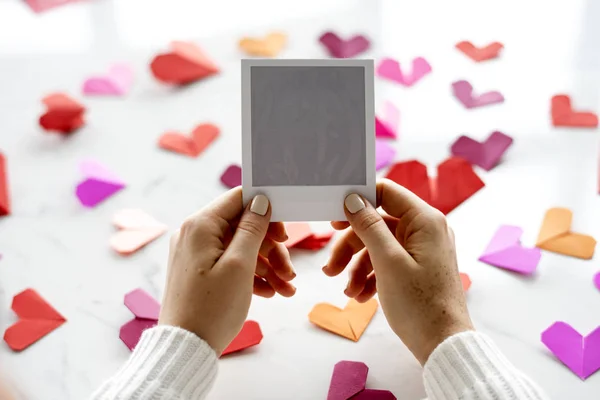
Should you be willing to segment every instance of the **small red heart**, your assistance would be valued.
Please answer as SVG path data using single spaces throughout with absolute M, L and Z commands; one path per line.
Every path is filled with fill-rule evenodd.
M 10 208 L 10 202 L 8 184 L 8 175 L 6 165 L 6 160 L 4 155 L 0 152 L 0 216 L 9 215 L 11 211 Z
M 203 124 L 196 127 L 189 137 L 178 132 L 171 131 L 164 133 L 159 140 L 159 146 L 164 149 L 192 157 L 196 157 L 214 141 L 218 136 L 220 131 L 218 127 L 212 124 Z
M 56 93 L 47 96 L 41 100 L 46 105 L 47 109 L 46 113 L 41 116 L 39 120 L 40 126 L 46 130 L 53 131 L 57 131 L 63 134 L 70 133 L 84 125 L 83 115 L 85 111 L 85 107 L 65 94 L 61 93 Z
M 240 332 L 221 354 L 221 356 L 246 349 L 246 348 L 254 346 L 259 344 L 263 338 L 263 335 L 259 325 L 257 322 L 250 320 L 246 320 Z
M 568 95 L 556 95 L 552 97 L 551 104 L 551 112 L 553 125 L 559 127 L 563 126 L 566 127 L 598 127 L 598 118 L 596 114 L 591 112 L 577 112 L 572 109 L 571 100 Z
M 49 304 L 33 289 L 27 289 L 22 292 L 14 296 L 11 308 L 19 318 L 19 321 L 9 327 L 5 332 L 4 339 L 10 348 L 16 351 L 23 350 L 66 322 L 66 319 L 60 314 Z
M 219 72 L 218 68 L 202 51 L 197 45 L 187 42 L 176 41 L 171 44 L 171 50 L 166 53 L 157 55 L 152 61 L 150 65 L 152 72 L 157 79 L 166 83 L 185 84 L 210 76 Z
M 503 48 L 503 44 L 498 42 L 493 42 L 483 47 L 478 47 L 474 46 L 471 42 L 467 41 L 464 41 L 457 43 L 455 47 L 469 57 L 475 61 L 479 62 L 491 59 L 498 57 L 499 53 Z

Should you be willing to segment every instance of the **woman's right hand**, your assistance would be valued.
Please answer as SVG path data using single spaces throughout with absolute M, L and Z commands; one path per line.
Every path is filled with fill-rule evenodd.
M 349 270 L 349 281 L 345 294 L 361 302 L 368 301 L 377 291 L 385 315 L 391 327 L 420 362 L 424 364 L 437 345 L 453 334 L 474 329 L 468 313 L 457 265 L 453 232 L 448 226 L 444 215 L 404 188 L 389 180 L 383 180 L 377 183 L 377 203 L 386 213 L 382 215 L 358 194 L 352 194 L 346 197 L 344 207 L 349 222 L 332 222 L 335 229 L 346 229 L 342 237 L 335 243 L 330 260 L 323 270 L 328 276 L 335 276 L 344 270 L 354 256 L 354 261 Z

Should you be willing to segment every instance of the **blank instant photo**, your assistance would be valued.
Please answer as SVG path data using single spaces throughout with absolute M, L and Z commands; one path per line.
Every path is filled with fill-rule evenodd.
M 242 60 L 242 165 L 244 202 L 248 202 L 257 194 L 263 193 L 270 199 L 272 208 L 272 221 L 297 221 L 346 220 L 343 208 L 344 197 L 351 193 L 359 193 L 375 205 L 375 181 L 373 67 L 373 60 Z

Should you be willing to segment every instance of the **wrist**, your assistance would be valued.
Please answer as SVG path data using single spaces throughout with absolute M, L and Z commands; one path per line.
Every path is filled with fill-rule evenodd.
M 446 324 L 442 326 L 434 326 L 427 334 L 423 335 L 419 345 L 413 353 L 421 365 L 425 365 L 430 356 L 437 347 L 448 338 L 457 334 L 468 331 L 474 331 L 475 329 L 470 322 L 457 322 L 450 324 Z

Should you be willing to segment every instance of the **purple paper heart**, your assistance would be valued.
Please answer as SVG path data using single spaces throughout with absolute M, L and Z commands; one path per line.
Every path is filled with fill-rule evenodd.
M 468 161 L 472 164 L 480 167 L 488 171 L 498 164 L 502 156 L 513 142 L 513 138 L 498 131 L 495 131 L 482 143 L 470 138 L 467 136 L 460 136 L 451 147 L 451 153 Z
M 600 290 L 600 272 L 598 272 L 594 277 L 594 283 L 597 289 Z
M 370 42 L 364 35 L 357 35 L 347 40 L 341 39 L 338 35 L 333 32 L 326 32 L 318 39 L 327 49 L 331 57 L 338 58 L 350 58 L 365 52 L 370 46 Z
M 396 154 L 396 149 L 389 145 L 387 141 L 377 139 L 375 145 L 376 143 L 376 169 L 377 171 L 387 166 L 393 161 Z
M 479 258 L 479 260 L 488 264 L 523 274 L 532 274 L 536 269 L 541 257 L 541 251 L 537 248 L 525 248 L 521 246 L 520 241 L 523 232 L 520 227 L 514 226 L 502 225 L 496 232 L 494 236 L 483 253 Z
M 76 188 L 76 195 L 79 199 L 82 205 L 89 207 L 93 207 L 107 198 L 124 188 L 125 184 L 122 180 L 100 163 L 92 160 L 86 160 L 80 164 L 80 169 L 82 173 L 86 178 L 83 182 L 79 183 Z
M 452 87 L 454 96 L 468 109 L 494 104 L 501 103 L 504 101 L 503 95 L 497 91 L 486 92 L 478 96 L 473 96 L 473 88 L 471 84 L 464 80 L 453 82 Z
M 542 333 L 541 340 L 556 357 L 561 361 L 578 376 L 583 380 L 587 378 L 600 368 L 600 326 L 585 337 L 578 332 L 570 325 L 561 321 L 557 321 Z
M 226 187 L 233 188 L 242 185 L 242 171 L 240 166 L 236 165 L 230 165 L 224 172 L 221 176 L 221 181 Z
M 368 367 L 365 363 L 350 361 L 341 361 L 335 364 L 327 398 L 327 400 L 348 400 L 365 389 L 368 372 Z
M 383 138 L 387 138 L 396 139 L 399 124 L 400 114 L 398 109 L 392 102 L 386 101 L 383 111 L 383 117 L 375 117 L 375 125 L 376 137 Z
M 396 397 L 389 391 L 385 390 L 365 389 L 350 399 L 353 400 L 396 400 Z
M 376 73 L 379 77 L 393 81 L 405 86 L 412 86 L 426 75 L 430 73 L 432 69 L 429 63 L 422 57 L 417 57 L 412 62 L 412 70 L 409 74 L 403 71 L 398 61 L 390 58 L 386 58 L 382 59 L 377 68 Z

